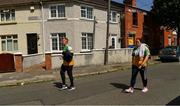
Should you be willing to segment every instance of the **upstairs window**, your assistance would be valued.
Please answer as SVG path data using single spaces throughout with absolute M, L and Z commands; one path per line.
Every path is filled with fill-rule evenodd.
M 15 9 L 9 9 L 11 10 L 6 9 L 4 10 L 0 10 L 0 20 L 1 22 L 10 21 L 15 21 Z
M 113 22 L 117 22 L 116 15 L 117 17 L 117 12 L 113 11 L 111 11 L 110 16 L 110 21 Z
M 84 18 L 89 19 L 93 19 L 93 8 L 92 7 L 82 6 L 81 7 L 81 17 Z
M 138 26 L 138 16 L 137 12 L 133 12 L 132 15 L 133 19 L 132 17 L 133 21 L 132 19 L 133 22 L 133 25 Z
M 51 5 L 50 8 L 50 18 L 61 18 L 65 17 L 65 5 Z

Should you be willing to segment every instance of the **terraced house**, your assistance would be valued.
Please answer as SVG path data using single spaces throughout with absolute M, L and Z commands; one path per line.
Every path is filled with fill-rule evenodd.
M 14 53 L 18 52 L 22 53 L 23 62 L 23 67 L 29 67 L 35 64 L 38 64 L 45 61 L 45 54 L 50 52 L 51 56 L 50 63 L 51 67 L 57 67 L 60 63 L 58 59 L 59 54 L 62 50 L 63 46 L 62 42 L 62 38 L 66 36 L 70 39 L 70 44 L 74 49 L 75 54 L 78 60 L 82 61 L 77 63 L 79 64 L 77 65 L 97 64 L 103 63 L 103 57 L 105 45 L 106 32 L 107 20 L 107 1 L 103 0 L 15 0 L 0 0 L 1 4 L 0 5 L 0 52 L 9 52 Z M 122 4 L 112 2 L 110 20 L 110 27 L 109 44 L 111 49 L 118 50 L 121 46 L 122 21 L 121 18 L 123 14 L 124 9 Z M 102 55 L 101 56 L 94 57 L 97 52 Z M 113 59 L 116 63 L 118 60 Z

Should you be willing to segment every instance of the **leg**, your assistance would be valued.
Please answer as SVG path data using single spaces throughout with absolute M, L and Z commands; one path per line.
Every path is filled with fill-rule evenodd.
M 130 85 L 133 89 L 136 81 L 136 79 L 138 72 L 139 71 L 137 66 L 132 66 L 132 70 L 131 83 Z
M 147 87 L 147 68 L 146 67 L 142 67 L 144 68 L 140 69 L 140 73 L 142 80 L 144 88 L 145 87 Z
M 74 87 L 73 76 L 73 71 L 72 73 L 73 67 L 74 66 L 68 66 L 68 70 L 67 71 L 70 81 L 71 84 L 70 87 Z
M 61 68 L 60 74 L 61 76 L 63 86 L 64 85 L 66 84 L 65 81 L 65 76 L 66 66 L 62 65 Z

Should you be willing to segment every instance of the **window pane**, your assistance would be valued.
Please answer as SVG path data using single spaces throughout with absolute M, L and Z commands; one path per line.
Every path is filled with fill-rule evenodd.
M 51 17 L 56 17 L 56 6 L 51 6 L 50 10 L 51 8 Z
M 116 12 L 112 12 L 112 21 L 115 22 L 116 22 Z
M 18 41 L 16 40 L 14 40 L 14 51 L 17 51 L 18 49 Z
M 5 17 L 6 17 L 6 21 L 10 21 L 10 12 L 6 12 Z
M 85 7 L 81 7 L 81 17 L 86 17 L 86 8 Z
M 58 46 L 57 42 L 57 38 L 52 38 L 52 50 L 58 50 L 58 47 L 56 46 Z
M 115 38 L 112 38 L 112 48 L 115 48 Z
M 59 5 L 58 8 L 58 17 L 65 17 L 65 6 L 63 5 Z
M 11 11 L 11 20 L 15 20 L 15 10 L 13 8 Z
M 87 18 L 92 19 L 93 17 L 93 9 L 88 7 L 87 10 Z
M 2 44 L 2 51 L 6 51 L 6 42 L 4 41 L 3 40 L 1 46 Z
M 88 34 L 88 49 L 93 49 L 93 35 L 92 34 Z
M 5 21 L 5 17 L 4 13 L 1 12 L 1 21 Z
M 63 50 L 64 46 L 63 42 L 63 38 L 66 37 L 65 33 L 60 33 L 59 36 L 59 50 Z
M 12 47 L 12 40 L 7 40 L 7 51 L 12 51 L 13 50 Z
M 86 37 L 82 37 L 82 49 L 86 49 Z

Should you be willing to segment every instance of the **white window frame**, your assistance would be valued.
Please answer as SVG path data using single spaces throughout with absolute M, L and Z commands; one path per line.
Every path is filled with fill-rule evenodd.
M 51 35 L 50 39 L 51 37 L 50 41 L 51 51 L 54 52 L 62 52 L 64 50 L 60 50 L 60 34 L 64 34 L 65 36 L 63 37 L 66 37 L 66 33 L 51 33 L 50 37 Z M 53 50 L 53 43 L 52 45 L 53 41 L 52 40 L 53 38 L 57 38 L 57 50 Z M 56 34 L 56 36 L 51 36 L 54 34 Z
M 117 34 L 111 34 L 111 47 L 112 45 L 112 39 L 116 40 L 114 41 L 115 45 L 113 49 L 117 49 Z
M 1 51 L 8 51 L 13 52 L 18 51 L 18 35 L 4 35 L 0 36 L 0 38 L 1 42 L 0 40 L 1 44 L 0 42 L 1 45 Z M 8 48 L 7 41 L 10 40 L 12 41 L 12 45 L 10 46 L 12 46 L 12 50 L 8 50 Z M 3 50 L 2 43 L 2 41 L 5 41 L 5 47 L 6 45 L 5 50 Z M 17 49 L 16 51 L 14 45 L 15 47 L 14 42 L 14 41 L 17 41 Z M 16 36 L 16 38 L 13 38 L 13 36 Z M 2 37 L 5 37 L 5 39 L 2 39 Z
M 81 50 L 82 52 L 85 51 L 91 51 L 93 49 L 94 45 L 94 40 L 93 33 L 83 33 L 85 32 L 81 33 Z M 92 36 L 92 48 L 89 48 L 89 44 L 87 43 L 89 43 L 88 38 L 88 34 L 91 34 Z M 82 47 L 83 45 L 82 37 L 83 38 L 84 36 L 86 38 L 86 42 L 85 49 Z M 85 34 L 85 36 L 82 35 Z
M 0 11 L 0 22 L 9 22 L 17 20 L 16 19 L 16 14 L 15 16 L 16 12 L 15 9 L 1 9 Z M 7 20 L 6 14 L 8 13 L 9 11 L 9 20 Z M 4 15 L 4 20 L 1 20 L 2 16 L 2 14 L 5 14 Z M 2 13 L 1 12 L 2 10 L 4 12 Z M 14 18 L 13 15 L 12 14 L 14 14 Z M 13 10 L 15 11 L 12 11 Z
M 50 5 L 49 6 L 49 19 L 65 19 L 66 17 L 66 8 L 65 4 L 52 4 Z M 64 6 L 64 16 L 63 17 L 59 17 L 58 14 L 58 6 Z M 56 6 L 56 17 L 51 17 L 51 8 L 52 6 Z
M 80 15 L 81 19 L 92 20 L 94 20 L 94 8 L 91 6 L 84 5 L 80 5 Z M 92 10 L 92 18 L 88 18 L 87 15 L 88 17 L 87 13 L 88 15 L 87 8 L 91 8 Z M 86 15 L 86 17 L 82 17 L 82 7 L 85 7 Z
M 110 14 L 110 22 L 113 23 L 117 23 L 117 11 L 111 11 Z M 113 18 L 113 13 L 116 13 L 116 16 L 114 17 Z M 113 20 L 115 17 L 115 21 Z

